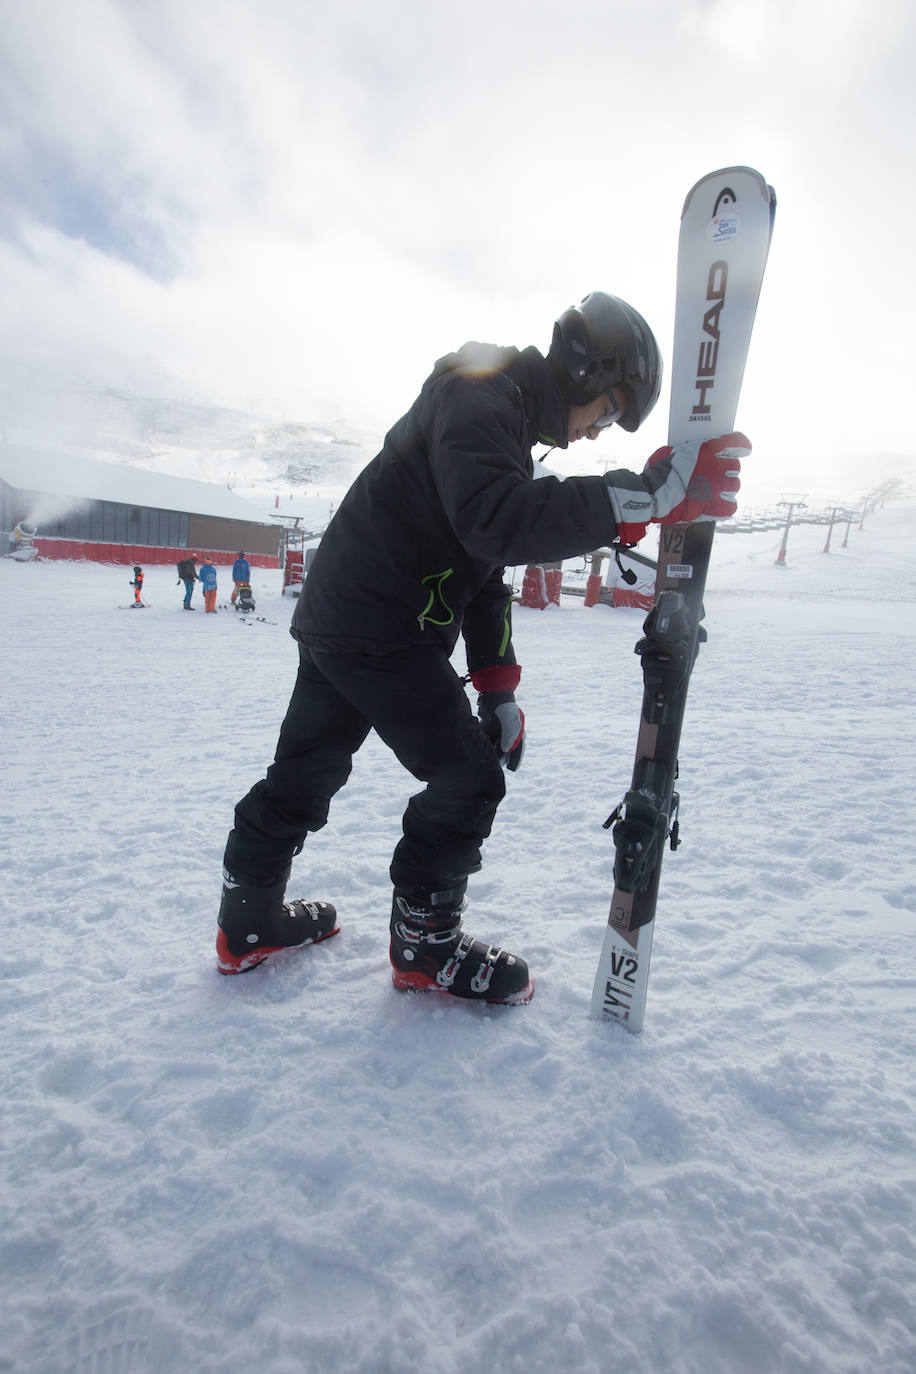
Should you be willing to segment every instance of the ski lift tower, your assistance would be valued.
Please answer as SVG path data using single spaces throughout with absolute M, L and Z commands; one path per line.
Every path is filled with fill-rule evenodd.
M 789 530 L 792 524 L 795 509 L 807 509 L 806 495 L 799 493 L 783 493 L 777 507 L 787 511 L 786 519 L 780 548 L 775 561 L 777 566 L 785 566 Z

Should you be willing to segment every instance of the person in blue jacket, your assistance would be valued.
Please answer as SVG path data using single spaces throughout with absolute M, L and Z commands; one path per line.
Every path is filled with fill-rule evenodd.
M 215 566 L 210 561 L 206 561 L 201 564 L 198 575 L 202 586 L 205 604 L 205 611 L 216 613 L 217 609 L 216 601 L 217 597 L 217 572 Z
M 240 583 L 250 583 L 250 564 L 243 551 L 239 551 L 238 555 L 233 565 L 232 576 L 234 584 L 230 602 L 235 603 L 237 599 Z
M 238 804 L 225 852 L 217 940 L 218 968 L 225 974 L 245 972 L 277 950 L 322 940 L 338 930 L 333 904 L 283 900 L 292 858 L 327 820 L 330 800 L 349 777 L 353 756 L 372 729 L 425 788 L 410 798 L 389 871 L 393 886 L 389 955 L 396 988 L 433 989 L 468 1000 L 515 1004 L 528 1001 L 533 989 L 526 961 L 462 931 L 468 876 L 481 868 L 481 849 L 506 788 L 504 772 L 518 769 L 524 746 L 524 717 L 514 695 L 522 672 L 514 653 L 505 567 L 563 560 L 620 541 L 635 544 L 653 521 L 670 523 L 733 514 L 741 456 L 750 450 L 742 434 L 658 449 L 641 472 L 533 480 L 532 449 L 538 442 L 565 448 L 614 424 L 634 433 L 650 413 L 660 393 L 661 363 L 654 335 L 638 312 L 616 297 L 595 291 L 559 316 L 548 353 L 472 343 L 438 361 L 411 408 L 386 435 L 381 451 L 355 480 L 322 538 L 294 612 L 291 631 L 299 646 L 299 672 L 271 767 Z M 450 661 L 461 635 L 469 674 L 464 678 Z M 474 714 L 464 687 L 468 680 L 478 695 Z

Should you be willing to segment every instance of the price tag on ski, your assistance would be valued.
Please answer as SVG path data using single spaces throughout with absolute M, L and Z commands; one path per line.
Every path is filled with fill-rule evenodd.
M 645 636 L 637 647 L 643 664 L 644 690 L 632 786 L 609 821 L 615 842 L 614 891 L 592 998 L 592 1017 L 622 1021 L 633 1031 L 643 1026 L 654 921 L 665 844 L 678 845 L 677 759 L 689 677 L 701 640 L 702 601 L 715 527 L 713 521 L 662 527 L 654 605 L 644 625 Z M 681 217 L 668 444 L 714 437 L 734 431 L 738 401 L 775 214 L 775 194 L 758 172 L 747 167 L 732 167 L 706 175 L 689 191 Z

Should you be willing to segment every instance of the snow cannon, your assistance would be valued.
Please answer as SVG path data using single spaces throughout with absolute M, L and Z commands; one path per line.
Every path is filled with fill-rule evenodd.
M 24 521 L 20 521 L 10 534 L 10 557 L 18 561 L 29 561 L 38 556 L 38 550 L 33 541 L 37 532 L 36 528 Z

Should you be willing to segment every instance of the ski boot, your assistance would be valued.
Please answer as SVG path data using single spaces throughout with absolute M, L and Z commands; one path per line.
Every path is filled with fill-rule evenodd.
M 280 950 L 319 942 L 337 933 L 339 929 L 334 906 L 328 903 L 299 901 L 283 903 L 283 898 L 289 873 L 289 869 L 270 887 L 258 887 L 237 883 L 224 869 L 222 896 L 218 920 L 217 951 L 219 973 L 238 974 L 253 969 L 270 955 Z
M 525 961 L 499 948 L 484 944 L 462 931 L 461 917 L 465 904 L 466 880 L 444 891 L 419 893 L 395 889 L 390 926 L 390 956 L 394 986 L 402 990 L 437 990 L 454 997 L 491 1003 L 514 1005 L 526 1003 L 532 998 L 534 988 Z

